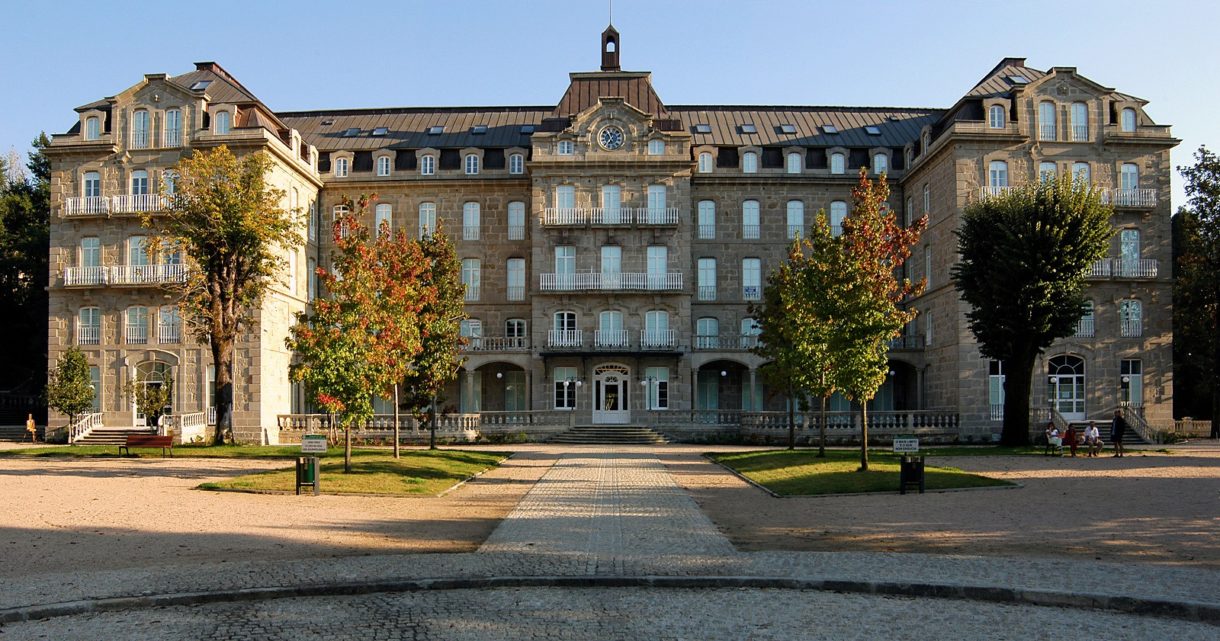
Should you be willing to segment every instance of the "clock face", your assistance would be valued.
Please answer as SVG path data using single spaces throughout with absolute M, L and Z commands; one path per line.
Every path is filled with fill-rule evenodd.
M 603 128 L 600 132 L 598 138 L 599 143 L 605 150 L 617 150 L 623 146 L 625 139 L 624 133 L 622 129 L 614 125 L 610 125 Z

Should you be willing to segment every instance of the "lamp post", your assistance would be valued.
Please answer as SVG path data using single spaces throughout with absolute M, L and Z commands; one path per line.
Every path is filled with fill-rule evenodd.
M 569 410 L 569 428 L 574 427 L 576 405 L 575 390 L 572 394 L 570 407 L 568 404 L 569 395 L 568 397 L 569 388 L 573 387 L 578 390 L 584 382 L 574 377 L 570 377 L 561 381 L 563 388 L 564 401 L 565 407 L 562 409 Z
M 640 382 L 641 386 L 643 386 L 645 391 L 645 409 L 648 411 L 652 411 L 656 409 L 653 400 L 653 386 L 659 380 L 652 376 L 645 376 Z

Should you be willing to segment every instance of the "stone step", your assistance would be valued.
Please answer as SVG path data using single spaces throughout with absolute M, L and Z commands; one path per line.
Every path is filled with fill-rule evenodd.
M 581 425 L 573 428 L 552 437 L 548 442 L 566 444 L 639 444 L 643 445 L 662 444 L 669 442 L 663 437 L 647 427 L 625 425 L 621 426 L 605 425 Z
M 150 428 L 125 428 L 101 428 L 95 429 L 83 438 L 77 440 L 74 444 L 81 445 L 121 445 L 125 443 L 128 435 L 146 435 L 155 433 L 155 430 Z

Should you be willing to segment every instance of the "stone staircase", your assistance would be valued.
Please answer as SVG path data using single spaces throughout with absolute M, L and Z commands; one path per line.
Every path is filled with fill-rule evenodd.
M 142 435 L 155 434 L 155 429 L 147 428 L 137 428 L 127 427 L 115 428 L 103 427 L 94 429 L 86 436 L 76 441 L 75 445 L 121 445 L 125 443 L 126 437 L 130 434 Z
M 30 440 L 24 425 L 0 425 L 0 441 L 16 441 L 14 442 L 24 441 L 28 442 Z M 37 429 L 37 435 L 39 442 L 45 441 L 44 426 L 39 425 Z
M 646 427 L 622 425 L 580 425 L 552 437 L 547 442 L 559 444 L 636 444 L 643 445 L 664 444 L 668 442 L 663 436 Z

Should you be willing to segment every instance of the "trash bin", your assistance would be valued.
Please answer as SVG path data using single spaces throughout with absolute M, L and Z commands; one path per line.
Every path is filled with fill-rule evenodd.
M 320 490 L 318 481 L 319 475 L 319 457 L 309 456 L 307 457 L 297 457 L 296 466 L 296 494 L 300 495 L 302 486 L 312 487 L 314 495 L 320 495 Z
M 924 456 L 920 455 L 907 455 L 900 458 L 900 494 L 905 494 L 908 487 L 918 487 L 919 493 L 924 493 L 925 489 L 925 463 Z

